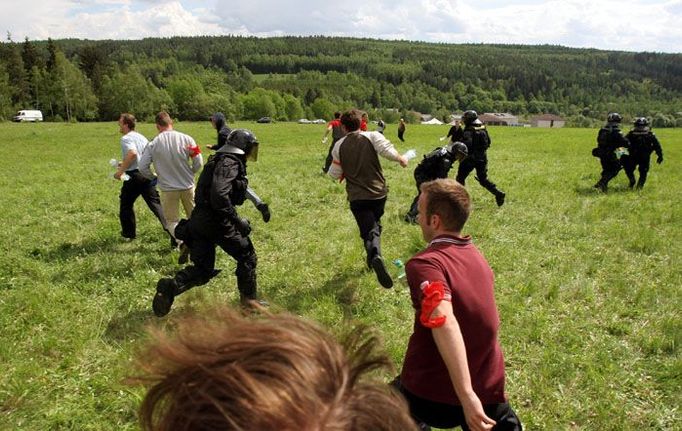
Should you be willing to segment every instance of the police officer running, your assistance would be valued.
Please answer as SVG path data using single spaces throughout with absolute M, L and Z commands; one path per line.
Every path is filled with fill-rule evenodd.
M 629 150 L 629 142 L 622 134 L 620 127 L 622 116 L 616 112 L 607 114 L 607 122 L 598 132 L 597 140 L 598 146 L 592 150 L 593 156 L 598 157 L 602 166 L 601 179 L 593 186 L 603 192 L 607 192 L 608 182 L 616 176 L 622 167 L 619 154 L 622 156 L 626 150 Z M 628 175 L 630 179 L 630 184 L 634 186 L 634 176 Z
M 235 208 L 245 202 L 248 183 L 246 168 L 247 157 L 256 161 L 259 143 L 250 131 L 243 129 L 236 129 L 231 132 L 225 143 L 209 160 L 198 179 L 195 196 L 195 207 L 189 220 L 183 220 L 175 230 L 176 236 L 184 241 L 189 245 L 192 264 L 179 271 L 174 278 L 163 278 L 157 282 L 157 290 L 152 306 L 155 315 L 161 317 L 169 312 L 175 297 L 195 286 L 203 285 L 220 272 L 215 269 L 215 246 L 219 246 L 237 261 L 236 274 L 241 303 L 245 307 L 254 306 L 257 298 L 256 270 L 257 258 L 253 245 L 249 237 L 251 227 L 248 220 L 239 216 Z
M 412 203 L 410 210 L 404 215 L 404 220 L 409 223 L 416 224 L 418 212 L 418 200 L 421 193 L 420 187 L 422 183 L 436 179 L 447 178 L 450 170 L 455 161 L 461 161 L 467 157 L 468 153 L 468 149 L 464 143 L 451 141 L 446 147 L 439 147 L 424 156 L 422 160 L 415 169 L 414 176 L 418 192 Z
M 623 166 L 630 180 L 630 187 L 635 186 L 634 170 L 639 166 L 639 179 L 636 185 L 638 189 L 642 189 L 646 181 L 650 165 L 650 157 L 652 152 L 656 152 L 657 156 L 657 164 L 663 163 L 663 155 L 661 146 L 657 138 L 649 126 L 648 119 L 641 117 L 634 120 L 634 128 L 627 133 L 626 138 L 630 144 L 629 157 Z
M 468 157 L 460 162 L 457 174 L 456 179 L 460 184 L 465 185 L 465 181 L 468 175 L 475 169 L 476 173 L 475 178 L 479 183 L 483 187 L 494 195 L 498 206 L 502 206 L 505 201 L 506 194 L 499 190 L 495 184 L 489 180 L 487 172 L 487 150 L 490 146 L 491 142 L 488 132 L 483 124 L 478 118 L 477 112 L 473 110 L 467 110 L 462 116 L 462 120 L 464 127 L 456 130 L 452 137 L 452 141 L 460 141 L 464 143 L 468 149 Z

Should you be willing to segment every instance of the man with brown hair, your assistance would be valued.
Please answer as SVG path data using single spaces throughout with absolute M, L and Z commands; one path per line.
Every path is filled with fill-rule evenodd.
M 391 288 L 393 283 L 381 254 L 380 238 L 382 229 L 381 222 L 388 191 L 378 155 L 392 161 L 398 162 L 403 168 L 408 166 L 408 160 L 397 151 L 391 142 L 378 132 L 360 132 L 361 112 L 354 109 L 344 113 L 340 120 L 346 135 L 337 142 L 332 151 L 333 162 L 327 174 L 333 178 L 346 181 L 346 189 L 351 210 L 357 222 L 367 255 L 367 266 L 374 270 L 381 285 L 386 288 Z
M 154 183 L 139 172 L 138 165 L 138 159 L 144 152 L 149 140 L 135 130 L 136 124 L 136 118 L 131 113 L 122 113 L 118 121 L 119 129 L 122 136 L 120 140 L 122 159 L 118 166 L 117 171 L 114 175 L 114 179 L 121 180 L 124 174 L 128 175 L 128 180 L 123 181 L 120 194 L 120 201 L 119 216 L 121 227 L 121 236 L 128 239 L 134 239 L 136 235 L 136 219 L 134 209 L 134 204 L 138 197 L 142 196 L 148 207 L 160 222 L 164 229 L 166 229 L 166 222 L 163 214 L 159 196 Z
M 386 384 L 370 379 L 367 374 L 390 365 L 388 357 L 377 349 L 378 339 L 361 326 L 352 331 L 342 345 L 319 325 L 291 315 L 276 315 L 254 318 L 243 317 L 225 308 L 195 316 L 189 315 L 176 324 L 177 334 L 173 337 L 156 332 L 156 337 L 140 357 L 139 363 L 146 375 L 133 379 L 150 387 L 140 407 L 141 428 L 148 431 L 193 430 L 268 430 L 291 431 L 307 430 L 388 431 L 416 431 L 416 427 L 402 398 Z
M 158 180 L 158 186 L 161 191 L 161 203 L 169 232 L 175 237 L 174 231 L 180 219 L 179 206 L 181 202 L 188 219 L 194 207 L 194 175 L 203 167 L 203 159 L 199 148 L 192 137 L 174 130 L 172 120 L 167 112 L 161 111 L 156 116 L 156 127 L 159 133 L 148 145 L 139 162 L 140 172 L 148 178 L 155 178 L 150 168 L 153 162 Z
M 504 359 L 497 336 L 500 322 L 494 296 L 494 275 L 486 260 L 472 243 L 470 236 L 462 236 L 462 231 L 471 211 L 470 197 L 464 186 L 451 179 L 440 179 L 422 184 L 418 205 L 419 209 L 418 219 L 424 238 L 428 243 L 427 248 L 408 261 L 406 271 L 415 313 L 414 331 L 410 338 L 401 375 L 395 382 L 408 401 L 412 414 L 424 430 L 431 426 L 446 428 L 460 426 L 465 430 L 522 430 L 521 422 L 509 405 L 504 390 L 505 380 Z

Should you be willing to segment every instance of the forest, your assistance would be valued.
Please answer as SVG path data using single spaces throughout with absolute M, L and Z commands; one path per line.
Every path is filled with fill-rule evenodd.
M 331 37 L 287 37 L 265 38 L 230 36 L 151 38 L 139 40 L 78 40 L 74 39 L 13 42 L 10 34 L 0 45 L 0 120 L 10 120 L 18 109 L 41 109 L 47 121 L 112 121 L 122 112 L 131 112 L 145 121 L 162 109 L 182 120 L 204 120 L 214 111 L 223 111 L 230 120 L 251 120 L 267 116 L 279 121 L 293 121 L 303 118 L 330 118 L 334 111 L 356 106 L 369 112 L 370 117 L 395 122 L 401 116 L 414 123 L 422 112 L 447 121 L 451 114 L 469 109 L 485 112 L 508 112 L 526 119 L 536 114 L 549 113 L 563 116 L 571 127 L 590 127 L 602 122 L 608 112 L 617 111 L 628 119 L 646 115 L 656 127 L 682 127 L 682 54 L 608 51 L 544 45 L 445 44 Z

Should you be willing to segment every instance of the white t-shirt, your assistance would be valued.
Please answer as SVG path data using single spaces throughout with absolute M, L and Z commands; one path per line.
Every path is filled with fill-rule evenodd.
M 141 134 L 135 131 L 132 131 L 121 137 L 120 141 L 122 153 L 121 161 L 125 159 L 129 151 L 133 151 L 137 154 L 137 158 L 130 164 L 127 170 L 133 170 L 138 169 L 138 161 L 145 149 L 149 141 Z

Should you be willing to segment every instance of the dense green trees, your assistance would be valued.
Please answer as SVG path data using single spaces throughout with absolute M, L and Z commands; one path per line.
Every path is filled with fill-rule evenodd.
M 113 120 L 122 111 L 132 111 L 144 119 L 165 108 L 180 119 L 205 119 L 213 111 L 223 111 L 229 119 L 255 119 L 265 115 L 281 120 L 295 120 L 301 117 L 329 118 L 334 111 L 354 105 L 393 122 L 399 116 L 414 118 L 411 112 L 417 111 L 443 117 L 454 111 L 473 109 L 484 112 L 501 111 L 523 116 L 550 112 L 568 117 L 570 123 L 583 126 L 601 122 L 608 111 L 616 110 L 630 117 L 648 115 L 660 126 L 678 125 L 682 120 L 679 104 L 682 94 L 682 54 L 612 52 L 555 46 L 481 45 L 460 45 L 322 37 L 292 37 L 268 38 L 230 37 L 159 38 L 136 41 L 91 41 L 69 40 L 0 44 L 0 118 L 7 118 L 15 109 L 40 108 L 48 119 Z

